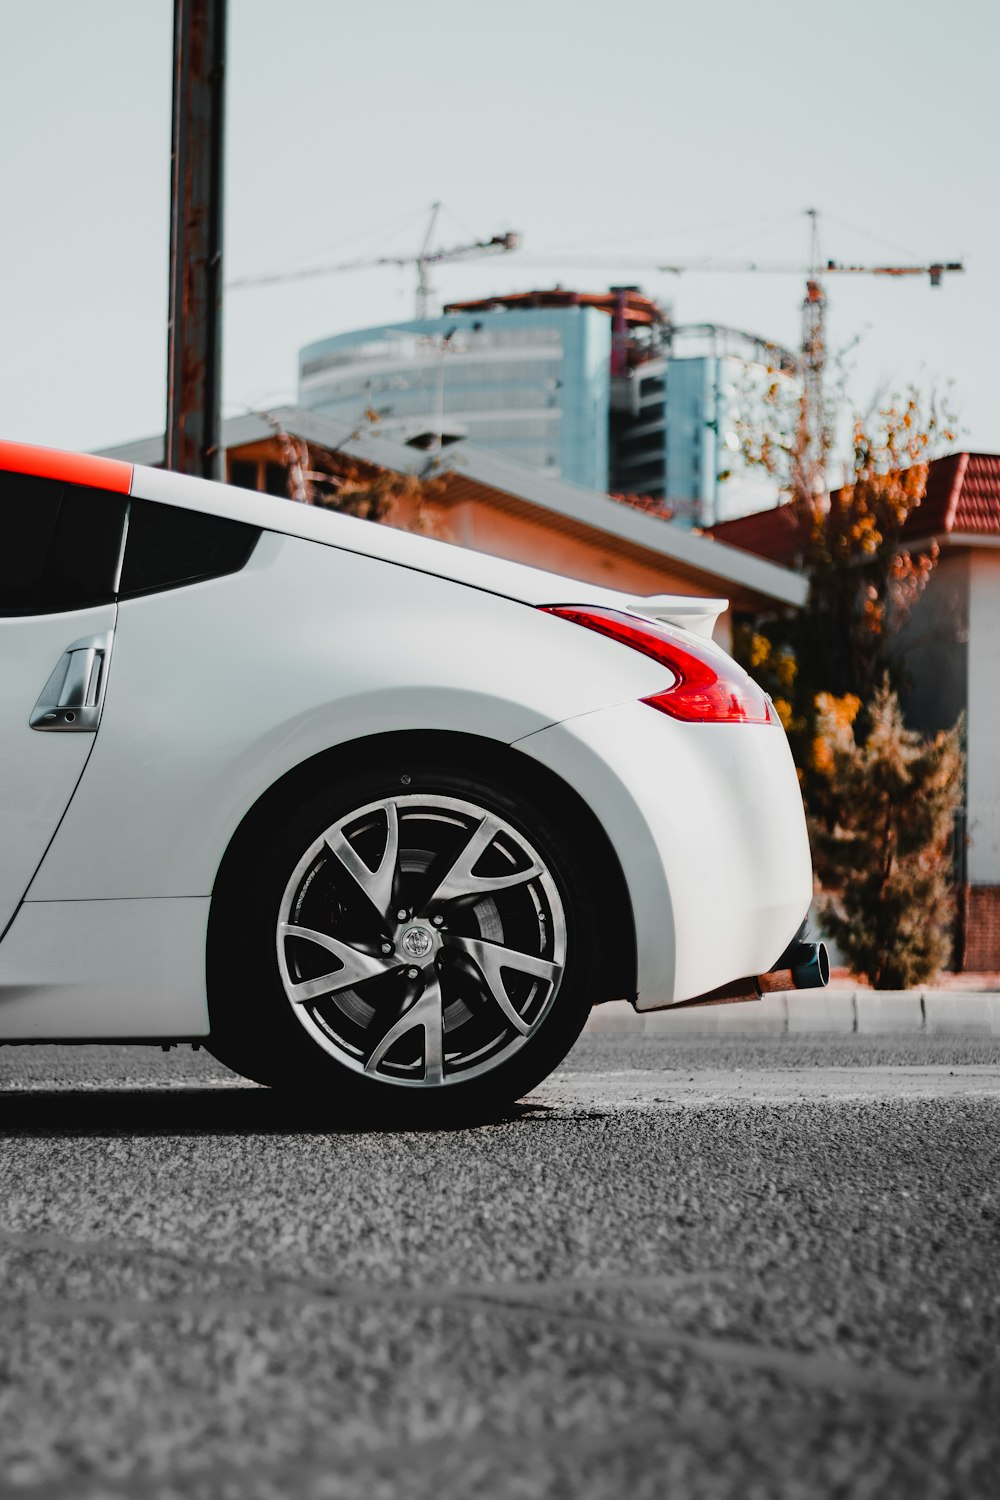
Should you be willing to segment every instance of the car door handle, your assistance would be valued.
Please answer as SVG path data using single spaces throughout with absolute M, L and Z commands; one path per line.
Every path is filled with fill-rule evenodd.
M 40 731 L 79 732 L 96 732 L 101 717 L 113 632 L 107 632 L 73 642 L 62 655 L 46 684 L 29 719 L 30 728 Z

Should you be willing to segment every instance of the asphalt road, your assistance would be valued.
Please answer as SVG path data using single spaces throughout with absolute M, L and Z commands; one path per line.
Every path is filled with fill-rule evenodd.
M 301 1108 L 235 1080 L 202 1052 L 109 1048 L 0 1049 L 0 1493 L 57 1500 L 292 1497 L 296 1500 L 416 1500 L 450 1496 L 772 1500 L 776 1497 L 997 1497 L 1000 1486 L 1000 1041 L 851 1037 L 679 1043 L 585 1039 L 556 1076 L 501 1123 L 451 1132 L 337 1131 Z

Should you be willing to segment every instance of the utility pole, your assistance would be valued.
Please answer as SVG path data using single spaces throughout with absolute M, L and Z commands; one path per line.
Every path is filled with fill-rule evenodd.
M 181 473 L 215 479 L 224 477 L 221 438 L 221 372 L 224 103 L 226 0 L 175 0 L 174 25 L 166 444 L 165 467 Z

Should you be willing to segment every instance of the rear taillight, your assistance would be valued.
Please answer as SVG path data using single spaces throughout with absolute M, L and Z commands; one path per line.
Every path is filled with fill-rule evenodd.
M 671 686 L 641 701 L 677 719 L 692 722 L 736 722 L 762 724 L 779 722 L 766 695 L 735 663 L 706 641 L 704 645 L 664 623 L 649 621 L 609 609 L 580 606 L 544 606 L 544 611 L 601 633 L 648 656 L 670 670 L 676 679 Z

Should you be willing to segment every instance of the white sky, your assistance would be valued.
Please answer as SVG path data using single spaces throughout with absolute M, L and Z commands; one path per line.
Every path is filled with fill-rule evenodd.
M 838 0 L 818 6 L 795 0 L 630 0 L 506 0 L 503 6 L 463 1 L 230 0 L 226 258 L 229 277 L 311 261 L 416 250 L 431 200 L 445 201 L 438 243 L 451 244 L 512 228 L 524 234 L 525 255 L 440 268 L 436 285 L 449 300 L 558 282 L 594 290 L 627 280 L 672 303 L 678 320 L 727 322 L 795 346 L 803 285 L 795 277 L 691 275 L 678 279 L 636 270 L 626 262 L 707 255 L 803 262 L 809 241 L 803 208 L 822 210 L 824 255 L 865 261 L 966 258 L 968 272 L 932 292 L 926 282 L 831 276 L 830 344 L 857 338 L 855 396 L 866 403 L 877 389 L 952 383 L 966 447 L 1000 452 L 1000 199 L 999 6 L 989 0 Z M 87 449 L 163 428 L 172 0 L 0 0 L 0 435 Z M 226 411 L 293 397 L 298 346 L 328 333 L 412 316 L 414 272 L 382 269 L 230 294 L 226 308 Z M 567 253 L 594 258 L 592 269 L 557 260 Z M 557 257 L 543 268 L 527 264 L 530 251 Z

